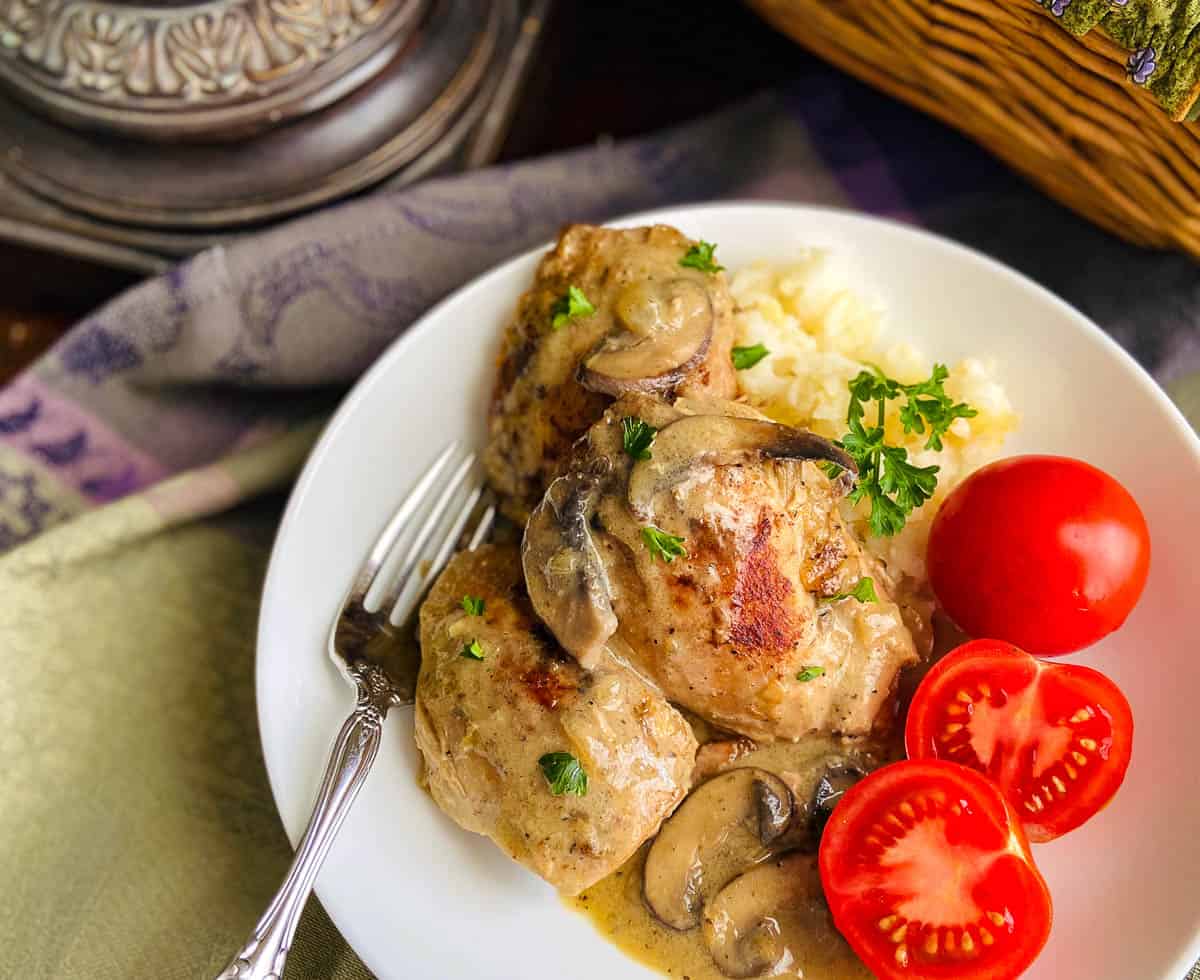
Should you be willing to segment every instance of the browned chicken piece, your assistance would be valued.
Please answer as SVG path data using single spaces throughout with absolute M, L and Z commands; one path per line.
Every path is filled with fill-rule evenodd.
M 681 393 L 733 397 L 736 389 L 730 355 L 733 334 L 732 303 L 724 276 L 679 265 L 694 243 L 672 227 L 658 226 L 621 230 L 575 224 L 565 229 L 554 249 L 541 260 L 533 287 L 523 295 L 503 341 L 499 376 L 491 407 L 489 441 L 484 458 L 491 483 L 501 496 L 506 514 L 522 524 L 566 459 L 575 440 L 597 421 L 613 398 L 631 390 L 669 398 Z M 570 304 L 572 287 L 595 311 L 584 314 L 580 303 Z
M 862 548 L 840 515 L 839 504 L 854 465 L 842 450 L 820 437 L 767 421 L 743 405 L 681 401 L 674 405 L 632 395 L 616 403 L 590 431 L 567 472 L 554 482 L 527 524 L 522 562 L 534 607 L 564 647 L 587 668 L 617 657 L 652 679 L 667 698 L 723 728 L 761 740 L 796 739 L 815 732 L 862 734 L 889 720 L 888 706 L 901 668 L 917 659 L 913 640 L 892 597 L 885 569 Z M 635 461 L 623 449 L 623 425 L 636 418 L 658 429 L 647 459 Z M 830 598 L 853 588 L 863 576 L 873 579 L 878 602 Z M 847 469 L 833 481 L 817 463 L 830 460 Z
M 563 652 L 534 616 L 522 583 L 518 548 L 489 545 L 454 558 L 436 583 L 420 612 L 422 663 L 416 692 L 415 729 L 428 787 L 436 803 L 463 828 L 490 837 L 504 852 L 566 894 L 577 894 L 621 865 L 652 835 L 689 789 L 697 744 L 684 718 L 631 670 L 615 663 L 589 673 Z M 570 753 L 588 776 L 585 795 L 554 795 L 538 760 L 551 753 Z M 464 595 L 483 599 L 483 614 L 471 616 L 462 605 Z M 475 642 L 481 661 L 463 654 Z

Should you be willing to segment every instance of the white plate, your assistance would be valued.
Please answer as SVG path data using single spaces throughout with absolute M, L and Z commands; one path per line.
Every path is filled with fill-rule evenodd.
M 1028 976 L 1040 980 L 1180 980 L 1200 951 L 1200 767 L 1200 653 L 1196 639 L 1195 563 L 1200 550 L 1200 442 L 1160 390 L 1125 353 L 1082 315 L 1008 268 L 938 237 L 876 219 L 813 208 L 755 203 L 684 207 L 626 219 L 620 225 L 662 221 L 720 245 L 720 258 L 730 269 L 810 243 L 844 250 L 891 311 L 891 336 L 909 338 L 929 356 L 952 361 L 971 353 L 993 356 L 1024 425 L 1008 449 L 1077 455 L 1110 471 L 1134 493 L 1148 517 L 1154 546 L 1150 584 L 1126 628 L 1076 659 L 1108 672 L 1130 697 L 1137 725 L 1133 760 L 1125 785 L 1112 805 L 1082 829 L 1035 852 L 1054 895 L 1056 917 L 1049 945 Z M 269 567 L 259 629 L 257 689 L 261 735 L 275 800 L 293 843 L 303 830 L 331 740 L 352 704 L 351 693 L 324 654 L 323 640 L 352 573 L 402 492 L 450 437 L 480 442 L 501 327 L 532 273 L 538 256 L 533 252 L 504 264 L 443 302 L 395 343 L 348 396 L 307 465 L 288 506 Z M 501 855 L 487 840 L 459 830 L 417 786 L 411 708 L 389 716 L 381 755 L 319 878 L 317 892 L 332 918 L 369 967 L 382 978 L 529 978 L 592 980 L 653 976 L 594 932 L 588 922 L 564 907 L 548 886 Z

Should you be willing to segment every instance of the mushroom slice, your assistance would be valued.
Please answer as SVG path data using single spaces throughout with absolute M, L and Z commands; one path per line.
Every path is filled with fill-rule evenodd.
M 787 922 L 812 915 L 826 916 L 816 859 L 812 855 L 790 853 L 753 868 L 726 885 L 707 905 L 703 919 L 704 936 L 715 963 L 725 976 L 736 978 L 755 977 L 774 973 L 791 954 L 787 941 Z
M 809 827 L 814 846 L 818 846 L 825 826 L 834 808 L 838 804 L 845 793 L 867 774 L 855 766 L 830 766 L 817 782 L 809 807 Z
M 633 282 L 623 289 L 614 306 L 615 319 L 625 328 L 608 335 L 580 366 L 579 381 L 585 388 L 615 396 L 630 392 L 661 392 L 674 386 L 706 356 L 715 324 L 712 297 L 703 284 L 694 278 L 676 277 L 664 280 L 646 279 Z
M 585 669 L 593 669 L 600 661 L 604 645 L 617 629 L 607 574 L 591 534 L 591 524 L 604 484 L 604 475 L 593 471 L 572 473 L 555 480 L 531 515 L 524 534 L 521 557 L 528 593 L 536 610 L 558 640 Z
M 769 421 L 726 415 L 694 415 L 683 417 L 663 428 L 656 436 L 651 458 L 634 464 L 629 478 L 628 501 L 635 514 L 648 519 L 652 514 L 654 497 L 680 483 L 702 466 L 724 466 L 750 463 L 764 459 L 827 460 L 852 473 L 856 471 L 855 463 L 847 453 L 829 440 L 815 434 Z
M 784 782 L 776 776 L 757 767 L 736 768 L 714 778 L 695 789 L 664 824 L 647 855 L 644 870 L 644 896 L 649 907 L 662 922 L 681 931 L 697 926 L 704 885 L 718 887 L 723 876 L 713 866 L 721 866 L 735 874 L 765 857 L 765 848 L 787 831 L 794 809 L 792 795 Z

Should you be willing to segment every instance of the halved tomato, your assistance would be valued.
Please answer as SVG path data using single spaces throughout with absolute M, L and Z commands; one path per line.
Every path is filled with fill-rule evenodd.
M 1079 826 L 1107 804 L 1122 783 L 1131 757 L 1133 721 L 1128 701 L 1114 683 L 1098 671 L 1086 667 L 1041 661 L 1009 644 L 993 640 L 977 640 L 962 645 L 935 665 L 917 688 L 906 722 L 906 748 L 910 759 L 940 758 L 966 765 L 993 778 L 1017 810 L 1030 841 L 1047 842 Z
M 831 815 L 820 844 L 819 865 L 822 882 L 836 926 L 868 968 L 882 980 L 1012 980 L 1034 961 L 1048 937 L 1052 916 L 1050 894 L 1031 857 L 1018 818 L 993 783 L 966 767 L 939 761 L 905 761 L 879 769 L 848 790 Z

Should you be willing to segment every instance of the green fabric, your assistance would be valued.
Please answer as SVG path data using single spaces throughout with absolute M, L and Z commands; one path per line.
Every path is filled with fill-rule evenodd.
M 1200 0 L 1042 0 L 1038 0 L 1065 29 L 1078 36 L 1098 27 L 1131 53 L 1127 69 L 1130 83 L 1145 86 L 1174 118 L 1192 114 L 1200 70 Z
M 212 473 L 200 469 L 150 491 L 74 517 L 0 560 L 0 643 L 7 665 L 0 678 L 0 760 L 6 791 L 0 814 L 0 942 L 6 965 L 20 964 L 22 979 L 128 980 L 212 977 L 244 939 L 285 873 L 291 854 L 269 792 L 256 725 L 253 677 L 255 623 L 263 574 L 280 504 L 278 495 L 227 514 L 174 527 L 170 501 L 188 497 L 189 483 L 212 481 Z M 370 978 L 314 899 L 305 911 L 287 977 Z M 292 478 L 317 428 L 309 427 L 225 463 L 242 497 L 270 490 Z

